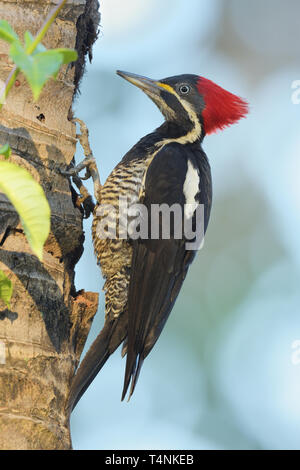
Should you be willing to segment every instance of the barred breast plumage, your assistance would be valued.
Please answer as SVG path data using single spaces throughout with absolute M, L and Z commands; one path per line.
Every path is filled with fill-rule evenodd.
M 130 161 L 130 164 L 120 162 L 112 172 L 102 187 L 98 202 L 95 208 L 92 229 L 94 248 L 98 264 L 100 265 L 105 282 L 103 289 L 105 292 L 105 311 L 106 317 L 114 318 L 119 316 L 125 309 L 127 301 L 132 253 L 132 248 L 129 240 L 127 239 L 126 228 L 123 220 L 127 214 L 125 204 L 129 207 L 138 202 L 144 174 L 147 167 L 147 159 Z M 111 238 L 104 237 L 103 229 L 113 237 Z M 121 230 L 124 230 L 124 238 L 120 238 Z M 116 238 L 113 238 L 116 233 Z

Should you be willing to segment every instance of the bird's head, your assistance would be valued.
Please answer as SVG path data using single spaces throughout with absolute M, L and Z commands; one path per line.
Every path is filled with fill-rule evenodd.
M 126 72 L 116 71 L 119 75 L 144 91 L 154 102 L 158 107 L 164 116 L 167 122 L 171 122 L 182 134 L 183 142 L 192 142 L 203 139 L 204 135 L 213 133 L 235 123 L 240 119 L 246 116 L 248 112 L 248 105 L 246 101 L 224 89 L 210 80 L 200 76 L 188 74 L 171 77 L 160 80 L 153 80 L 149 78 Z

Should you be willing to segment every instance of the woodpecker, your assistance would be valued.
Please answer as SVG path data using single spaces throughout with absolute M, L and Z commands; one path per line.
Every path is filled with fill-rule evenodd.
M 248 111 L 248 105 L 246 101 L 222 88 L 213 82 L 201 76 L 186 74 L 158 80 L 154 80 L 128 72 L 117 71 L 117 74 L 142 90 L 158 107 L 165 119 L 163 124 L 153 132 L 145 136 L 126 154 L 107 179 L 104 185 L 95 191 L 97 202 L 94 212 L 92 231 L 95 253 L 105 281 L 105 325 L 80 365 L 71 387 L 69 406 L 71 411 L 111 354 L 123 343 L 122 355 L 127 357 L 122 399 L 126 396 L 129 387 L 129 399 L 133 392 L 144 360 L 155 344 L 173 307 L 190 265 L 198 250 L 188 248 L 186 234 L 176 237 L 174 218 L 170 218 L 170 237 L 163 237 L 159 227 L 159 236 L 151 237 L 148 230 L 147 237 L 120 237 L 120 230 L 112 237 L 100 237 L 99 228 L 104 221 L 108 230 L 116 221 L 120 222 L 120 196 L 126 197 L 129 209 L 139 202 L 147 209 L 147 223 L 151 227 L 151 206 L 166 204 L 169 208 L 175 204 L 182 209 L 182 221 L 191 221 L 193 230 L 197 230 L 197 207 L 203 207 L 202 217 L 203 235 L 207 229 L 212 203 L 212 187 L 210 166 L 202 145 L 205 135 L 221 130 L 245 117 Z

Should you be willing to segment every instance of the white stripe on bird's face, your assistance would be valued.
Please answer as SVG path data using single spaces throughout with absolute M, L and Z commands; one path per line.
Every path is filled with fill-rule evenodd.
M 192 143 L 196 141 L 200 138 L 202 131 L 201 125 L 196 112 L 195 111 L 193 107 L 189 102 L 185 100 L 181 100 L 180 102 L 188 114 L 190 120 L 193 124 L 193 126 L 192 130 L 188 132 L 185 136 L 182 137 L 180 143 L 184 144 L 188 143 Z
M 191 103 L 179 96 L 177 92 L 169 85 L 157 81 L 157 84 L 168 92 L 176 96 L 177 100 L 187 113 L 189 119 L 193 126 L 191 130 L 184 135 L 178 138 L 174 139 L 166 139 L 165 142 L 167 143 L 171 142 L 176 142 L 182 144 L 193 143 L 197 141 L 201 136 L 202 131 L 201 124 L 198 117 L 196 112 Z M 167 107 L 170 117 L 172 109 L 168 107 L 167 103 L 162 103 L 161 107 L 157 104 L 165 116 L 167 115 Z

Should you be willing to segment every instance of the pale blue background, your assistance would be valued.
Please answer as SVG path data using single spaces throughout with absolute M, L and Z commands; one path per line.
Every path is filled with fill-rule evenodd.
M 300 79 L 300 2 L 295 0 L 101 0 L 101 34 L 94 48 L 94 62 L 87 69 L 75 107 L 76 115 L 85 120 L 89 127 L 92 147 L 97 160 L 103 182 L 117 162 L 136 141 L 161 123 L 161 114 L 145 95 L 115 74 L 116 68 L 159 78 L 183 73 L 193 73 L 206 76 L 231 91 L 249 99 L 251 115 L 238 125 L 205 139 L 204 148 L 211 162 L 214 184 L 214 203 L 205 245 L 189 272 L 186 282 L 161 338 L 144 365 L 136 391 L 130 403 L 120 403 L 125 364 L 118 350 L 108 362 L 80 402 L 72 416 L 72 435 L 75 449 L 280 449 L 300 449 L 300 339 L 300 312 L 299 277 L 300 259 L 299 236 L 300 232 L 299 139 L 300 106 L 292 103 L 292 81 Z M 104 310 L 101 275 L 94 259 L 88 219 L 85 225 L 86 235 L 85 252 L 77 267 L 76 288 L 101 292 L 99 311 L 93 325 L 88 344 L 95 338 L 103 323 Z M 77 161 L 83 157 L 78 151 Z

